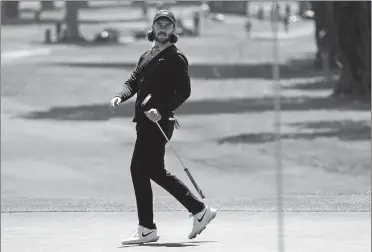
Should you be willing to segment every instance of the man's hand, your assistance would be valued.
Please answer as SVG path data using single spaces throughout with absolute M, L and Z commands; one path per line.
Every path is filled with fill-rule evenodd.
M 115 108 L 118 107 L 121 102 L 121 98 L 119 97 L 114 97 L 110 102 L 110 108 L 111 112 L 115 113 L 113 112 L 115 112 Z
M 156 122 L 160 120 L 161 120 L 162 116 L 161 115 L 157 110 L 158 109 L 153 109 L 155 108 L 151 109 L 147 111 L 145 111 L 145 114 L 151 121 Z

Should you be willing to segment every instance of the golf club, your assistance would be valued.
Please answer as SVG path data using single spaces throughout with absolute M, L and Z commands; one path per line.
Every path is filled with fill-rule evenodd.
M 202 191 L 194 179 L 189 171 L 185 166 L 175 150 L 171 144 L 170 141 L 163 130 L 162 129 L 158 122 L 155 122 L 160 130 L 167 141 L 167 142 L 171 148 L 181 164 L 183 166 L 184 170 L 188 176 L 195 188 L 198 193 L 203 200 L 205 197 L 204 193 Z M 151 98 L 151 94 L 149 94 L 144 100 L 141 105 L 143 108 Z

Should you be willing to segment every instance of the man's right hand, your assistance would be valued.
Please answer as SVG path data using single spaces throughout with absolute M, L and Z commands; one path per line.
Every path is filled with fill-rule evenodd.
M 122 101 L 120 97 L 114 97 L 110 102 L 110 108 L 111 112 L 115 112 L 115 108 L 119 106 L 119 105 Z

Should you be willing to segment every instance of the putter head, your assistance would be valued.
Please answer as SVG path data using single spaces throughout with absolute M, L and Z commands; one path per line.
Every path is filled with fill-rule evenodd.
M 150 93 L 143 101 L 141 104 L 142 109 L 143 108 L 146 108 L 146 104 L 148 103 L 152 96 Z

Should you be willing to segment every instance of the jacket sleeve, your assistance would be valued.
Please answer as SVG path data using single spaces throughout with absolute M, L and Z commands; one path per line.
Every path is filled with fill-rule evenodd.
M 125 102 L 126 101 L 136 94 L 138 91 L 138 87 L 139 73 L 140 65 L 144 58 L 145 53 L 143 54 L 142 54 L 136 66 L 128 80 L 122 85 L 121 92 L 117 93 L 115 97 L 119 97 L 121 98 L 121 102 Z
M 188 62 L 186 58 L 182 55 L 177 53 L 176 57 L 173 58 L 172 63 L 172 72 L 170 76 L 170 80 L 174 86 L 173 92 L 169 100 L 162 104 L 157 108 L 161 115 L 163 111 L 174 111 L 180 107 L 191 95 L 191 88 L 190 79 L 188 71 Z

